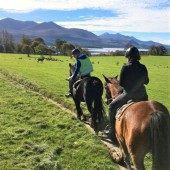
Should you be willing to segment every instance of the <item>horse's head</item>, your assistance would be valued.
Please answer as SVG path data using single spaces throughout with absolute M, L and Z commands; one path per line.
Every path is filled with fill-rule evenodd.
M 72 76 L 74 72 L 75 68 L 75 66 L 70 63 L 69 64 L 69 68 L 70 66 L 69 72 L 70 76 Z
M 103 76 L 105 80 L 104 87 L 106 91 L 106 103 L 109 104 L 121 93 L 120 91 L 120 87 L 119 82 L 117 78 L 118 78 L 118 76 L 107 78 L 107 77 L 103 75 Z

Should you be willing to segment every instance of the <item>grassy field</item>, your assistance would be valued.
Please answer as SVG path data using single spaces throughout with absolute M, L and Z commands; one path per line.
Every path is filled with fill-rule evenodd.
M 117 169 L 117 166 L 112 162 L 107 150 L 96 136 L 87 130 L 82 123 L 78 121 L 71 115 L 61 110 L 55 106 L 40 98 L 37 94 L 33 93 L 26 88 L 27 87 L 57 101 L 69 109 L 74 110 L 75 108 L 74 104 L 71 98 L 69 99 L 65 98 L 65 95 L 68 91 L 68 83 L 65 79 L 69 76 L 68 67 L 68 63 L 73 63 L 76 61 L 67 57 L 54 57 L 59 61 L 48 61 L 46 60 L 42 63 L 37 63 L 36 58 L 37 56 L 26 57 L 26 55 L 14 54 L 0 54 L 0 82 L 0 108 L 0 127 L 1 125 L 0 138 L 1 142 L 0 149 L 0 169 L 54 169 L 67 169 L 71 170 L 86 169 Z M 143 56 L 141 62 L 147 66 L 150 78 L 150 82 L 147 88 L 148 94 L 150 99 L 159 101 L 165 105 L 170 111 L 170 57 L 150 56 Z M 93 75 L 99 77 L 104 82 L 102 75 L 109 76 L 119 75 L 120 70 L 123 64 L 128 61 L 123 57 L 90 57 L 93 63 L 94 69 Z M 13 82 L 14 80 L 25 86 L 23 87 L 19 86 Z M 84 110 L 87 108 L 83 105 Z M 107 113 L 107 105 L 106 108 Z
M 8 81 L 4 76 L 0 75 L 0 95 L 1 93 L 0 101 L 1 105 L 0 116 L 0 142 L 1 140 L 0 149 L 0 170 L 26 170 L 30 169 L 45 170 L 58 170 L 65 169 L 63 170 L 96 169 L 117 169 L 117 167 L 112 161 L 106 149 L 97 136 L 88 131 L 81 122 L 77 120 L 70 114 L 63 111 L 39 97 L 40 96 Z
M 69 76 L 69 63 L 73 63 L 76 61 L 67 57 L 54 57 L 60 61 L 44 61 L 44 63 L 37 63 L 34 57 L 30 58 L 26 57 L 26 55 L 13 54 L 7 55 L 9 54 L 0 54 L 0 68 L 2 71 L 6 71 L 11 74 L 12 74 L 13 78 L 18 79 L 24 83 L 29 82 L 34 85 L 36 89 L 50 97 L 64 104 L 65 106 L 73 109 L 74 107 L 72 99 L 66 99 L 64 95 L 68 92 L 68 83 L 65 79 Z M 150 79 L 150 83 L 146 86 L 149 97 L 149 99 L 158 101 L 164 104 L 170 111 L 170 94 L 169 96 L 170 90 L 170 57 L 152 56 L 143 56 L 140 63 L 143 63 L 147 66 L 149 74 Z M 94 69 L 93 75 L 99 77 L 104 82 L 103 74 L 106 76 L 110 76 L 119 75 L 122 65 L 128 61 L 123 57 L 90 57 L 93 63 Z

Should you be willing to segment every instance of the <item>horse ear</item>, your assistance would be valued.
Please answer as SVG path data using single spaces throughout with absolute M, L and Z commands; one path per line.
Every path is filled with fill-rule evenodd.
M 104 78 L 107 83 L 111 83 L 111 82 L 107 77 L 103 75 Z
M 114 78 L 118 80 L 118 76 L 117 74 Z
M 70 62 L 69 65 L 70 68 L 72 66 Z

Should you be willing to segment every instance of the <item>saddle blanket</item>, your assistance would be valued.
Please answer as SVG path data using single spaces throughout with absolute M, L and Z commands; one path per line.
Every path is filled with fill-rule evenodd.
M 119 108 L 118 109 L 116 113 L 116 114 L 115 118 L 117 119 L 121 119 L 120 118 L 123 114 L 126 109 L 131 105 L 135 103 L 136 102 L 131 102 L 129 103 L 128 103 Z

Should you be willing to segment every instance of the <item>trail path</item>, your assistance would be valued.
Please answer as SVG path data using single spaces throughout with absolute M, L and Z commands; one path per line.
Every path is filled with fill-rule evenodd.
M 113 160 L 113 162 L 118 163 L 119 165 L 119 169 L 122 170 L 128 170 L 125 167 L 125 163 L 121 160 L 120 159 L 120 151 L 118 147 L 114 145 L 113 145 L 112 141 L 108 138 L 103 136 L 104 135 L 98 135 L 98 136 L 101 140 L 103 143 L 107 148 Z M 75 117 L 76 117 L 76 113 L 66 108 L 62 105 L 57 102 L 42 95 L 38 93 L 43 99 L 47 100 L 51 103 L 55 105 L 61 109 L 62 110 L 73 115 Z M 84 122 L 85 127 L 89 129 L 92 133 L 96 133 L 94 131 L 88 123 Z

